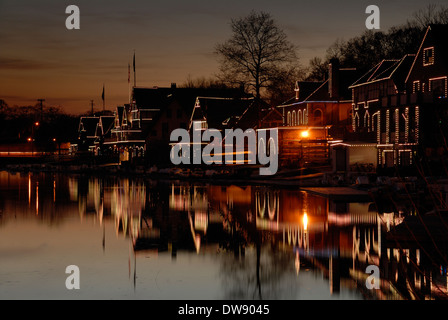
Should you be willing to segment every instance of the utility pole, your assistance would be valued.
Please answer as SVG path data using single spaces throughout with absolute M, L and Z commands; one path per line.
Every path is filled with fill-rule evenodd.
M 43 116 L 43 102 L 45 102 L 45 99 L 37 99 L 37 100 L 40 104 L 40 122 L 42 122 Z
M 91 114 L 93 118 L 94 115 L 94 100 L 90 100 L 91 104 Z

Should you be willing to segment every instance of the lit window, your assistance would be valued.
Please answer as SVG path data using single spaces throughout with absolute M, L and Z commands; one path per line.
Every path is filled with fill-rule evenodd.
M 434 65 L 434 48 L 432 47 L 430 48 L 428 48 L 424 49 L 423 58 L 424 61 L 423 62 L 424 66 Z
M 413 84 L 413 93 L 421 92 L 420 91 L 420 81 L 414 81 Z

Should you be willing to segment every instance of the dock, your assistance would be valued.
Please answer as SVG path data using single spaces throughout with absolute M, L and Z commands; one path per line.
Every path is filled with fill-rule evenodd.
M 301 190 L 314 194 L 334 200 L 340 200 L 352 202 L 359 202 L 372 201 L 370 194 L 366 191 L 361 190 L 349 187 L 308 187 L 306 188 L 301 188 Z

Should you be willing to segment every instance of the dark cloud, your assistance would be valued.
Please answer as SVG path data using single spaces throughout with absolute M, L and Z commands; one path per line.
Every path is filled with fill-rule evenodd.
M 58 66 L 53 63 L 49 62 L 35 60 L 31 60 L 15 58 L 10 58 L 0 57 L 0 70 L 37 70 L 57 68 Z

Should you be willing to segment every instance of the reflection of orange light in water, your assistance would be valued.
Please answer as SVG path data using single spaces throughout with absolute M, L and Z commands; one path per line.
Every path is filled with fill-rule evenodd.
M 31 199 L 31 175 L 29 175 L 28 180 L 28 199 L 29 205 L 30 207 Z
M 305 213 L 303 217 L 304 232 L 305 231 L 307 231 L 308 223 L 308 217 L 306 213 Z
M 38 215 L 39 205 L 38 190 L 38 183 L 37 181 L 36 190 L 36 215 Z
M 301 137 L 304 138 L 308 138 L 310 134 L 309 131 L 304 131 L 301 133 Z
M 300 256 L 298 251 L 296 251 L 295 266 L 297 276 L 298 275 L 300 270 Z

